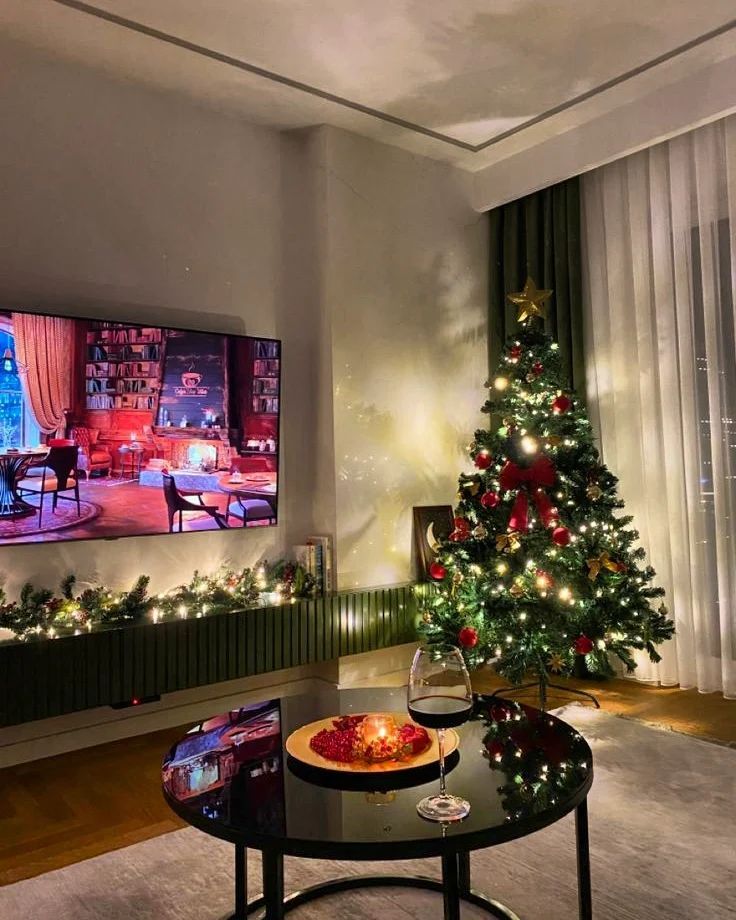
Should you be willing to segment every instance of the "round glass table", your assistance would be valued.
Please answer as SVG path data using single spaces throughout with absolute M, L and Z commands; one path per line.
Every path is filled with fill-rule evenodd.
M 439 765 L 369 774 L 319 769 L 296 760 L 286 752 L 285 741 L 296 728 L 331 716 L 406 710 L 406 689 L 323 690 L 316 693 L 262 701 L 216 716 L 193 727 L 165 756 L 162 769 L 163 793 L 172 810 L 191 826 L 235 845 L 235 910 L 231 920 L 242 920 L 257 911 L 268 920 L 279 920 L 289 910 L 320 897 L 355 888 L 373 886 L 418 887 L 442 892 L 445 920 L 459 920 L 461 899 L 476 905 L 493 917 L 520 920 L 515 912 L 471 887 L 469 852 L 532 834 L 575 810 L 576 839 L 580 920 L 592 918 L 586 797 L 593 781 L 592 755 L 588 744 L 576 730 L 554 716 L 510 700 L 477 696 L 472 719 L 458 729 L 459 747 L 447 760 L 447 789 L 471 802 L 471 813 L 461 822 L 444 825 L 426 821 L 417 814 L 416 802 L 437 789 Z M 406 875 L 356 876 L 333 880 L 284 897 L 284 855 L 321 859 L 387 860 L 436 857 L 441 860 L 442 880 Z M 262 851 L 263 895 L 248 902 L 246 882 L 247 848 Z

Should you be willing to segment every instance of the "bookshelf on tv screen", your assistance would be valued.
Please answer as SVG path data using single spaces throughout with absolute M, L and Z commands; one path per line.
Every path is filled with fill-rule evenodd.
M 274 339 L 15 312 L 0 313 L 0 544 L 8 544 L 216 530 L 273 525 L 277 518 L 281 344 Z

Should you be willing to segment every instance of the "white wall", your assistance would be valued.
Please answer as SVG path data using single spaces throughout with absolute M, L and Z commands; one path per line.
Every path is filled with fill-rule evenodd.
M 454 504 L 459 471 L 468 465 L 466 447 L 475 429 L 484 423 L 479 410 L 486 396 L 483 386 L 486 376 L 487 218 L 474 212 L 462 192 L 464 175 L 452 167 L 335 129 L 327 130 L 328 211 L 326 296 L 333 323 L 334 408 L 337 506 L 337 544 L 342 585 L 388 584 L 411 575 L 411 518 L 413 505 Z
M 43 52 L 0 39 L 3 91 L 0 95 L 0 309 L 23 305 L 61 312 L 278 336 L 284 340 L 280 526 L 266 530 L 0 547 L 0 567 L 11 591 L 27 578 L 53 586 L 67 570 L 122 586 L 141 571 L 151 573 L 156 591 L 186 579 L 194 568 L 212 569 L 227 557 L 242 565 L 281 554 L 313 531 L 336 533 L 342 583 L 368 585 L 407 579 L 410 574 L 410 515 L 412 504 L 452 503 L 462 450 L 478 422 L 485 368 L 486 221 L 467 204 L 466 177 L 450 167 L 345 133 L 326 128 L 283 134 L 253 127 L 169 95 L 46 57 Z

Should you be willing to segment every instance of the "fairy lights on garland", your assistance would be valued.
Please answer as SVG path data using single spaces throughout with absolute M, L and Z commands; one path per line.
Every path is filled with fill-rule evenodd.
M 0 627 L 12 631 L 18 640 L 53 639 L 67 635 L 81 635 L 103 626 L 123 626 L 148 622 L 154 624 L 177 619 L 199 618 L 212 615 L 233 612 L 263 604 L 276 605 L 316 597 L 317 589 L 314 578 L 295 562 L 281 559 L 275 563 L 263 562 L 254 569 L 246 568 L 236 570 L 224 567 L 210 576 L 194 571 L 190 581 L 161 594 L 149 594 L 150 576 L 140 576 L 129 590 L 115 591 L 103 585 L 91 585 L 79 590 L 76 575 L 70 574 L 62 581 L 58 593 L 26 583 L 21 589 L 17 600 L 9 602 L 4 589 L 0 585 Z
M 617 656 L 630 672 L 636 667 L 632 649 L 645 650 L 653 661 L 660 660 L 656 646 L 673 635 L 674 627 L 663 604 L 657 610 L 651 603 L 664 593 L 652 584 L 655 572 L 646 562 L 630 517 L 618 514 L 624 505 L 616 493 L 617 480 L 600 461 L 586 412 L 563 378 L 558 344 L 542 331 L 539 323 L 552 292 L 539 290 L 530 279 L 522 291 L 508 298 L 519 307 L 520 331 L 507 342 L 498 373 L 488 382 L 489 397 L 483 408 L 491 420 L 488 429 L 477 430 L 468 450 L 469 471 L 460 474 L 453 529 L 428 571 L 435 588 L 422 596 L 422 630 L 428 639 L 459 645 L 471 667 L 491 660 L 500 674 L 516 685 L 532 673 L 543 683 L 553 674 L 577 672 L 581 665 L 594 675 L 613 675 L 610 656 Z

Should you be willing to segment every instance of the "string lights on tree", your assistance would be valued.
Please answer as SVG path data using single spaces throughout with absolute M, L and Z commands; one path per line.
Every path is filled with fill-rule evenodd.
M 530 278 L 522 291 L 508 296 L 518 308 L 519 331 L 507 342 L 500 366 L 488 383 L 489 396 L 482 410 L 490 417 L 489 428 L 478 430 L 468 450 L 472 472 L 461 474 L 453 530 L 428 572 L 436 587 L 425 595 L 422 629 L 428 640 L 458 644 L 472 667 L 489 660 L 507 680 L 517 685 L 530 673 L 544 685 L 552 674 L 586 671 L 596 675 L 613 675 L 611 656 L 619 657 L 629 672 L 636 669 L 632 649 L 644 649 L 653 661 L 660 660 L 656 646 L 673 635 L 674 627 L 663 604 L 657 610 L 651 603 L 664 592 L 652 584 L 655 572 L 647 563 L 629 516 L 619 514 L 623 504 L 616 492 L 617 479 L 600 461 L 586 412 L 563 378 L 558 344 L 540 328 L 552 291 L 538 289 Z

